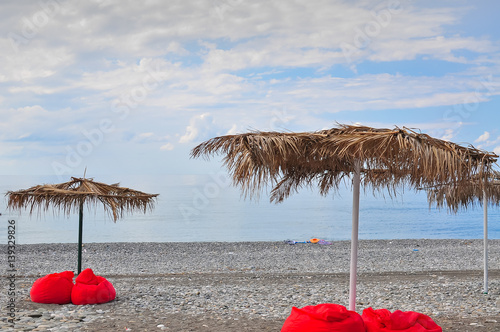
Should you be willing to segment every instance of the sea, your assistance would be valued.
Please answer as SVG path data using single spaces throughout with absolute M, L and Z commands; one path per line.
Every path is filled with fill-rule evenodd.
M 254 241 L 305 241 L 316 238 L 332 241 L 347 240 L 351 239 L 352 205 L 352 190 L 350 182 L 341 186 L 338 192 L 321 197 L 316 188 L 303 188 L 280 204 L 270 203 L 268 190 L 263 190 L 258 197 L 245 197 L 239 188 L 233 186 L 228 175 L 222 171 L 217 173 L 189 175 L 105 175 L 92 177 L 96 181 L 110 184 L 117 183 L 123 186 L 149 193 L 159 194 L 153 210 L 128 214 L 115 222 L 99 205 L 84 208 L 83 243 L 125 242 L 231 242 Z M 400 188 L 394 198 L 386 192 L 361 191 L 359 217 L 359 239 L 483 239 L 483 206 L 477 205 L 453 214 L 443 208 L 429 207 L 425 191 Z M 14 237 L 16 244 L 53 243 L 78 243 L 78 212 L 67 215 L 51 207 L 41 211 L 35 210 L 31 215 L 29 210 L 11 211 L 7 208 L 7 198 L 5 195 L 0 202 L 0 244 L 5 244 Z M 4 194 L 40 184 L 50 184 L 68 181 L 54 176 L 0 176 L 0 192 Z M 488 236 L 492 239 L 500 239 L 500 212 L 497 206 L 488 206 Z

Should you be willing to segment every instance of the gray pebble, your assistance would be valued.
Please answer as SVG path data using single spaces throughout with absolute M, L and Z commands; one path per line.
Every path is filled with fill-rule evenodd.
M 159 330 L 168 329 L 168 323 L 161 316 L 181 312 L 202 317 L 209 317 L 223 320 L 242 316 L 269 319 L 278 318 L 284 320 L 290 313 L 292 306 L 300 307 L 322 303 L 339 303 L 347 306 L 350 252 L 350 242 L 341 240 L 330 245 L 302 244 L 291 245 L 277 242 L 227 243 L 130 243 L 86 244 L 83 264 L 109 280 L 117 291 L 117 298 L 112 302 L 100 305 L 35 305 L 29 299 L 29 289 L 36 279 L 47 274 L 76 269 L 76 244 L 54 244 L 18 245 L 17 258 L 17 309 L 15 329 L 5 320 L 0 320 L 0 329 L 16 331 L 78 331 L 94 321 L 113 319 L 115 315 L 135 313 L 138 321 L 148 318 Z M 498 315 L 497 303 L 500 303 L 500 279 L 494 274 L 490 275 L 490 294 L 482 294 L 482 240 L 372 240 L 360 241 L 357 307 L 358 313 L 367 307 L 418 311 L 433 317 L 447 316 L 482 317 Z M 494 254 L 500 252 L 500 240 L 490 240 L 490 270 L 500 270 L 500 259 L 494 259 Z M 0 303 L 7 303 L 7 292 L 0 292 Z M 0 266 L 6 266 L 6 255 L 0 255 Z M 474 324 L 497 324 L 496 319 Z M 6 278 L 1 279 L 2 290 Z

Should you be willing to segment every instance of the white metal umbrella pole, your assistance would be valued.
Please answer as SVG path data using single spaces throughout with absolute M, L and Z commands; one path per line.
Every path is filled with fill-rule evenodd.
M 359 161 L 356 161 L 354 166 L 353 181 L 353 197 L 352 220 L 351 250 L 350 277 L 349 302 L 349 310 L 355 311 L 356 301 L 357 268 L 358 246 L 358 236 L 359 214 L 360 181 L 360 170 L 361 166 Z
M 484 294 L 488 294 L 488 214 L 487 205 L 488 201 L 486 191 L 487 190 L 483 189 L 483 203 L 484 225 L 484 278 Z

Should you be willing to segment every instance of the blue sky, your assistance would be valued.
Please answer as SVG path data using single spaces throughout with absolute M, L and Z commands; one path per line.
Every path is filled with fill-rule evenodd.
M 219 169 L 221 163 L 189 159 L 189 152 L 197 144 L 214 136 L 258 130 L 312 131 L 335 126 L 336 122 L 386 128 L 407 126 L 438 137 L 500 154 L 500 31 L 497 18 L 500 1 L 336 1 L 332 0 L 248 1 L 243 0 L 175 1 L 71 0 L 22 1 L 0 3 L 0 67 L 0 174 L 35 174 L 57 175 L 64 179 L 70 176 L 81 176 L 86 166 L 88 174 L 163 174 L 202 173 Z

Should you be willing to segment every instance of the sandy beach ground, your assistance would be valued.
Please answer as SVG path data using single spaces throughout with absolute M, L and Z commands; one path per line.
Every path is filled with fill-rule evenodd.
M 92 269 L 112 282 L 117 292 L 116 300 L 105 304 L 84 306 L 36 304 L 29 300 L 29 290 L 36 279 L 50 273 L 76 269 L 77 255 L 76 244 L 51 244 L 17 245 L 15 253 L 15 297 L 8 295 L 11 284 L 6 245 L 0 245 L 3 253 L 0 257 L 1 285 L 0 302 L 2 306 L 0 328 L 6 331 L 260 331 L 279 331 L 293 306 L 300 307 L 322 303 L 348 304 L 350 245 L 349 241 L 337 241 L 331 245 L 303 244 L 290 245 L 282 242 L 204 243 L 114 243 L 84 244 L 83 267 Z M 489 293 L 483 295 L 483 245 L 481 240 L 368 240 L 360 242 L 357 310 L 360 314 L 367 307 L 418 311 L 430 316 L 447 331 L 500 331 L 500 240 L 489 241 L 490 254 Z M 13 297 L 16 308 L 14 326 L 7 321 L 9 310 L 7 305 Z

